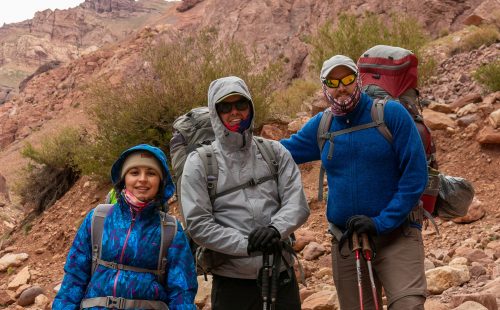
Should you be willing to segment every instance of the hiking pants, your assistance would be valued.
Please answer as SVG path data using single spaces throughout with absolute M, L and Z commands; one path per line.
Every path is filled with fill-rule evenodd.
M 244 279 L 232 278 L 215 275 L 213 275 L 211 298 L 212 310 L 263 310 L 263 303 L 261 295 L 261 290 L 257 280 L 253 279 Z M 275 310 L 301 310 L 301 305 L 298 284 L 294 272 L 292 272 L 292 280 L 286 271 L 280 273 L 280 286 L 278 292 L 277 300 Z
M 424 305 L 426 298 L 426 282 L 424 266 L 424 253 L 422 237 L 419 229 L 405 225 L 386 235 L 374 236 L 376 254 L 372 261 L 372 267 L 378 294 L 379 309 L 382 309 L 381 289 L 383 286 L 389 310 L 424 310 Z M 360 310 L 355 254 L 348 249 L 347 241 L 342 250 L 342 254 L 349 257 L 343 259 L 338 250 L 338 240 L 333 236 L 332 241 L 332 262 L 333 276 L 339 299 L 341 310 Z M 365 260 L 361 257 L 361 265 L 364 309 L 375 309 L 367 266 Z

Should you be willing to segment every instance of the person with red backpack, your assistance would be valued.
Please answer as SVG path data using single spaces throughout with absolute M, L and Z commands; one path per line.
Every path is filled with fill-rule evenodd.
M 390 100 L 384 103 L 384 124 L 392 134 L 392 142 L 387 141 L 378 129 L 382 122 L 374 122 L 371 113 L 375 101 L 363 92 L 358 68 L 351 58 L 337 54 L 324 62 L 320 76 L 323 92 L 329 105 L 328 111 L 320 113 L 307 122 L 301 130 L 287 139 L 281 141 L 298 164 L 320 159 L 327 174 L 328 192 L 326 214 L 332 236 L 332 261 L 334 280 L 341 308 L 345 310 L 356 309 L 382 309 L 381 290 L 383 286 L 387 299 L 388 309 L 424 309 L 426 286 L 424 267 L 424 253 L 421 233 L 422 211 L 419 200 L 426 186 L 428 176 L 426 157 L 418 131 L 410 115 L 400 103 Z M 357 251 L 349 252 L 345 240 L 350 240 L 353 235 L 368 235 L 376 254 L 369 265 L 362 265 L 357 270 L 356 259 Z M 334 114 L 326 133 L 320 137 L 324 142 L 322 149 L 318 142 L 318 131 L 323 114 L 328 112 Z M 372 271 L 375 290 L 373 295 L 368 278 L 355 280 L 360 273 L 366 274 L 367 267 Z M 359 290 L 359 296 L 352 293 Z

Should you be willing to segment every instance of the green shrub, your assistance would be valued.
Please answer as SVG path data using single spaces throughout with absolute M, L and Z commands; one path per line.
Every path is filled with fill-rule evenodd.
M 286 115 L 290 117 L 296 117 L 296 113 L 301 111 L 304 102 L 316 92 L 320 89 L 319 82 L 315 82 L 305 79 L 296 79 L 285 89 L 279 90 L 273 93 L 272 99 L 271 114 L 279 117 L 281 115 Z
M 479 27 L 471 26 L 471 31 L 466 35 L 462 39 L 451 51 L 451 54 L 454 55 L 463 52 L 467 52 L 478 48 L 484 45 L 490 45 L 498 40 L 500 36 L 498 31 L 496 27 L 492 25 L 486 25 L 488 26 Z
M 97 134 L 91 146 L 84 150 L 84 160 L 77 162 L 84 174 L 91 174 L 108 178 L 110 165 L 124 149 L 139 143 L 150 143 L 166 150 L 171 136 L 172 124 L 175 118 L 196 106 L 205 106 L 207 102 L 207 93 L 210 82 L 218 78 L 230 75 L 240 76 L 249 86 L 256 109 L 256 123 L 258 127 L 268 116 L 271 95 L 276 87 L 281 68 L 280 63 L 272 63 L 255 74 L 259 59 L 256 54 L 247 55 L 242 45 L 235 41 L 217 42 L 217 32 L 212 29 L 207 29 L 192 37 L 181 36 L 152 48 L 146 53 L 145 58 L 151 65 L 152 71 L 149 75 L 135 76 L 133 80 L 114 88 L 104 81 L 98 81 L 90 87 L 88 93 L 93 104 L 90 113 L 97 126 Z
M 79 170 L 75 163 L 76 156 L 81 153 L 80 149 L 85 147 L 80 133 L 75 129 L 65 128 L 57 135 L 52 138 L 48 138 L 42 141 L 41 146 L 37 148 L 29 143 L 22 149 L 21 154 L 30 160 L 24 172 L 25 174 L 24 181 L 16 186 L 16 189 L 21 198 L 22 203 L 32 207 L 38 213 L 43 211 L 66 193 L 76 181 L 79 176 Z
M 414 18 L 395 14 L 387 21 L 376 15 L 372 14 L 367 14 L 363 17 L 357 17 L 353 15 L 345 14 L 340 14 L 336 24 L 330 21 L 321 26 L 316 34 L 310 37 L 308 41 L 313 47 L 311 54 L 313 68 L 315 72 L 319 72 L 323 62 L 334 55 L 339 54 L 345 55 L 356 61 L 364 51 L 376 45 L 382 44 L 402 47 L 413 51 L 419 59 L 419 66 L 420 70 L 419 75 L 421 81 L 429 80 L 427 74 L 431 74 L 434 72 L 435 62 L 431 56 L 421 57 L 423 52 L 422 47 L 428 42 L 428 38 L 423 29 Z
M 475 72 L 473 76 L 477 81 L 485 86 L 490 90 L 494 92 L 500 91 L 500 60 L 482 66 Z

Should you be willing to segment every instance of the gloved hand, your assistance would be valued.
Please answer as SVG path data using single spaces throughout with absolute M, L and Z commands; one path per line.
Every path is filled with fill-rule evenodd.
M 377 232 L 375 224 L 372 219 L 364 215 L 356 215 L 349 218 L 346 223 L 346 230 L 339 241 L 338 248 L 339 251 L 343 257 L 348 257 L 344 253 L 343 255 L 342 249 L 346 241 L 347 241 L 349 245 L 349 249 L 352 250 L 352 236 L 355 231 L 359 236 L 365 232 L 371 240 L 370 235 L 377 235 Z M 374 249 L 374 245 L 372 243 L 372 249 Z
M 372 219 L 367 216 L 363 215 L 356 215 L 351 217 L 347 220 L 346 227 L 351 233 L 355 232 L 359 235 L 365 233 L 369 235 L 377 235 L 377 232 L 375 224 Z
M 254 251 L 269 252 L 279 245 L 281 237 L 278 231 L 274 227 L 271 226 L 267 227 L 260 227 L 255 229 L 249 234 L 248 241 L 248 245 L 247 252 L 250 253 Z

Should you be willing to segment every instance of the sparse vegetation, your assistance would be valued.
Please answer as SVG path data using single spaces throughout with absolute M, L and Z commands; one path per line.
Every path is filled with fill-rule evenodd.
M 26 144 L 22 151 L 22 155 L 31 160 L 25 170 L 26 175 L 23 182 L 17 185 L 17 191 L 21 198 L 22 203 L 32 207 L 35 212 L 40 213 L 50 206 L 58 199 L 75 183 L 79 176 L 79 170 L 75 163 L 77 156 L 82 153 L 79 150 L 84 147 L 80 133 L 76 129 L 65 128 L 55 137 L 45 139 L 38 148 L 30 144 Z
M 296 117 L 296 113 L 301 111 L 301 109 L 305 100 L 310 97 L 319 89 L 320 89 L 319 82 L 314 82 L 310 80 L 296 79 L 285 89 L 276 91 L 272 97 L 272 101 L 271 114 L 276 115 L 287 115 L 291 117 Z
M 482 27 L 470 26 L 470 32 L 463 37 L 455 47 L 451 50 L 451 54 L 454 55 L 458 53 L 471 51 L 480 47 L 483 45 L 489 45 L 495 42 L 500 38 L 500 34 L 498 30 L 495 26 L 491 25 L 482 26 Z
M 281 66 L 276 62 L 253 74 L 259 62 L 256 54 L 248 56 L 242 45 L 235 41 L 217 43 L 217 31 L 208 29 L 193 37 L 181 37 L 152 48 L 145 57 L 151 68 L 150 75 L 135 76 L 133 80 L 117 87 L 111 86 L 107 82 L 100 81 L 89 88 L 91 100 L 94 104 L 90 112 L 98 128 L 98 133 L 91 146 L 83 150 L 85 161 L 77 163 L 84 174 L 92 174 L 107 178 L 111 164 L 124 149 L 139 143 L 148 143 L 161 147 L 165 150 L 171 135 L 172 124 L 176 117 L 196 106 L 203 106 L 207 104 L 207 93 L 210 82 L 223 76 L 234 75 L 244 78 L 250 89 L 256 109 L 256 122 L 258 126 L 268 116 L 271 94 L 277 84 Z
M 413 51 L 419 59 L 419 71 L 420 81 L 427 81 L 429 76 L 434 73 L 435 63 L 433 58 L 429 56 L 422 57 L 423 47 L 428 41 L 427 36 L 414 18 L 394 14 L 390 20 L 386 22 L 381 18 L 373 14 L 367 14 L 362 18 L 347 14 L 341 14 L 336 24 L 330 21 L 321 26 L 316 34 L 310 37 L 308 41 L 313 47 L 311 55 L 313 67 L 316 72 L 319 72 L 323 62 L 330 57 L 337 54 L 342 54 L 350 57 L 356 61 L 364 51 L 375 45 L 382 44 L 386 45 L 399 46 Z
M 500 91 L 500 60 L 482 66 L 474 73 L 474 77 L 477 81 L 485 86 L 493 92 Z

